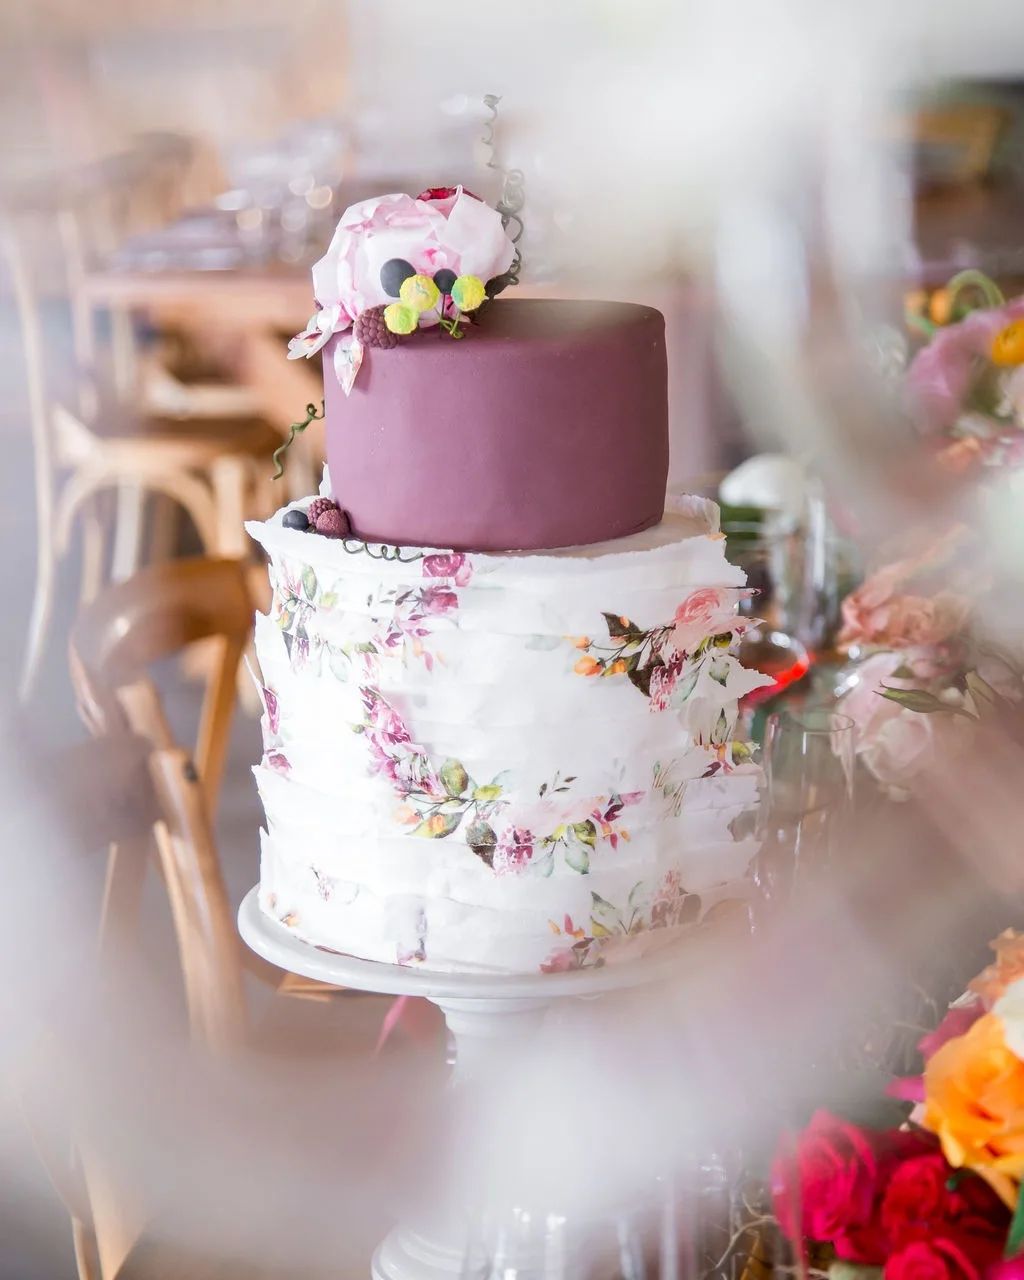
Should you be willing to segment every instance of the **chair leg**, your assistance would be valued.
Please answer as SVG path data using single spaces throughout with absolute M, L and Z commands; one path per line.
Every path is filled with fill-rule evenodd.
M 221 556 L 243 558 L 247 552 L 248 540 L 243 526 L 246 516 L 246 502 L 249 486 L 249 459 L 226 456 L 217 459 L 212 465 L 210 471 L 216 507 L 217 554 Z
M 44 654 L 53 612 L 57 565 L 57 550 L 52 528 L 40 531 L 37 552 L 36 578 L 25 653 L 19 685 L 18 696 L 21 703 L 26 704 L 32 696 Z
M 115 524 L 111 576 L 114 582 L 123 581 L 132 576 L 139 568 L 144 502 L 144 490 L 141 484 L 129 481 L 121 481 L 117 487 Z
M 94 1233 L 76 1217 L 72 1217 L 72 1233 L 74 1253 L 79 1280 L 102 1280 L 97 1244 Z
M 97 594 L 104 578 L 106 541 L 103 517 L 100 505 L 101 496 L 97 495 L 84 509 L 82 520 L 82 557 L 80 599 L 83 605 L 89 603 Z
M 176 548 L 179 531 L 179 511 L 174 502 L 167 496 L 159 493 L 153 495 L 151 506 L 152 521 L 149 548 L 149 563 L 159 563 L 173 558 Z

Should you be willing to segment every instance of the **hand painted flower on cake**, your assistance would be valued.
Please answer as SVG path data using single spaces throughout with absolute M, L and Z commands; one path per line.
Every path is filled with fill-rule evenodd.
M 472 578 L 473 568 L 471 560 L 463 552 L 426 555 L 422 563 L 422 573 L 424 577 L 435 578 L 451 578 L 457 587 L 466 587 Z
M 313 267 L 314 292 L 322 308 L 340 306 L 343 328 L 369 307 L 396 303 L 403 281 L 416 274 L 432 281 L 438 272 L 455 273 L 450 277 L 474 276 L 485 282 L 507 271 L 516 251 L 504 228 L 500 213 L 459 187 L 436 197 L 431 191 L 416 199 L 404 194 L 386 195 L 358 203 L 344 211 L 326 255 Z M 438 323 L 437 311 L 428 309 L 420 313 L 420 326 Z

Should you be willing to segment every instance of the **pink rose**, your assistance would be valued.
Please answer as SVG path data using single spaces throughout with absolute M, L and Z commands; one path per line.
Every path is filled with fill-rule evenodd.
M 342 315 L 334 330 L 344 328 L 367 308 L 395 301 L 385 292 L 380 278 L 383 265 L 394 258 L 408 262 L 416 273 L 432 276 L 442 268 L 478 277 L 485 282 L 507 270 L 516 252 L 497 211 L 457 187 L 455 196 L 439 200 L 416 199 L 404 194 L 384 195 L 350 206 L 341 217 L 327 253 L 313 268 L 314 294 L 323 309 L 340 306 Z M 435 311 L 422 315 L 421 324 L 437 323 Z
M 709 587 L 693 591 L 678 607 L 673 617 L 672 644 L 678 653 L 691 654 L 705 638 L 729 630 L 735 619 L 735 592 Z
M 463 587 L 468 584 L 472 576 L 472 563 L 464 553 L 450 553 L 448 554 L 435 554 L 424 557 L 422 564 L 422 573 L 424 577 L 445 577 L 452 578 L 456 586 Z
M 974 311 L 960 322 L 941 329 L 913 360 L 907 373 L 907 392 L 911 411 L 922 430 L 928 433 L 938 433 L 952 426 L 961 414 L 979 373 L 991 367 L 990 353 L 994 338 L 1009 322 L 1024 316 L 1024 299 L 1017 299 L 1006 306 Z

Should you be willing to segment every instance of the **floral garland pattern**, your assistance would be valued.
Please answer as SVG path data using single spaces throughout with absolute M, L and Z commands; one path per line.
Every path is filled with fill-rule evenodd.
M 606 940 L 613 937 L 631 937 L 650 930 L 679 926 L 696 922 L 702 909 L 700 896 L 684 890 L 678 871 L 668 871 L 650 897 L 645 882 L 638 882 L 631 891 L 625 909 L 620 909 L 597 894 L 591 893 L 591 914 L 585 925 L 578 925 L 566 914 L 561 925 L 549 920 L 552 933 L 568 941 L 556 949 L 541 966 L 541 972 L 561 972 L 586 967 L 598 967 L 605 963 L 600 953 Z
M 373 687 L 363 687 L 364 723 L 353 727 L 367 739 L 373 774 L 385 777 L 402 801 L 395 819 L 410 828 L 413 835 L 436 839 L 446 838 L 463 827 L 467 845 L 496 875 L 530 872 L 546 876 L 553 872 L 556 851 L 561 850 L 567 866 L 581 874 L 589 872 L 591 855 L 600 842 L 614 849 L 630 836 L 619 820 L 623 809 L 640 801 L 646 793 L 641 791 L 594 798 L 567 805 L 571 813 L 549 833 L 539 836 L 522 826 L 500 820 L 507 805 L 507 775 L 503 772 L 486 784 L 475 782 L 459 759 L 449 759 L 437 766 L 424 748 L 414 742 L 402 715 Z M 576 779 L 571 776 L 540 787 L 539 797 L 567 791 Z

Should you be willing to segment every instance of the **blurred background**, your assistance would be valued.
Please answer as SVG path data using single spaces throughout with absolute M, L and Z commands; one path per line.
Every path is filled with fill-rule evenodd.
M 1011 297 L 1024 283 L 1024 19 L 1010 0 L 968 6 L 672 3 L 478 3 L 344 0 L 13 0 L 0 10 L 0 479 L 2 690 L 6 987 L 0 1041 L 0 1277 L 190 1275 L 359 1273 L 391 1217 L 395 1189 L 437 1155 L 445 1052 L 443 1025 L 432 1005 L 408 1010 L 379 1058 L 371 1056 L 391 1001 L 322 989 L 256 963 L 234 939 L 234 909 L 255 880 L 261 813 L 249 769 L 260 753 L 258 709 L 237 674 L 254 610 L 267 604 L 266 572 L 241 525 L 318 486 L 324 443 L 315 423 L 290 450 L 284 480 L 271 483 L 271 456 L 323 390 L 318 363 L 283 358 L 312 309 L 309 273 L 347 205 L 373 194 L 459 182 L 497 194 L 501 170 L 522 169 L 526 189 L 523 294 L 650 301 L 668 318 L 672 489 L 721 498 L 733 554 L 761 593 L 746 660 L 777 677 L 770 700 L 745 708 L 755 738 L 787 707 L 837 706 L 856 683 L 856 646 L 841 643 L 841 600 L 919 526 L 980 520 L 986 532 L 972 566 L 1003 584 L 977 617 L 1016 649 L 1021 628 L 1016 500 L 978 514 L 974 494 L 930 472 L 901 430 L 890 382 L 924 334 L 950 321 L 949 278 L 979 268 Z M 720 985 L 675 994 L 679 1024 L 638 1002 L 622 1014 L 649 1052 L 609 1066 L 617 1097 L 674 1096 L 680 1053 L 695 1064 L 687 1096 L 746 1083 L 753 1101 L 705 1146 L 768 1142 L 765 1115 L 834 1074 L 814 1046 L 874 1017 L 896 971 L 934 1011 L 978 968 L 987 937 L 1020 918 L 1016 723 L 989 727 L 986 777 L 932 778 L 923 804 L 893 802 L 907 780 L 875 787 L 853 827 L 833 751 L 815 775 L 820 730 L 804 722 L 795 754 L 775 721 L 776 812 L 760 884 L 782 913 L 757 969 L 771 1000 L 732 941 L 703 967 Z M 826 847 L 829 874 L 791 914 L 793 834 Z M 234 1071 L 194 1063 L 187 1037 L 244 1036 L 253 1053 Z M 686 1108 L 664 1129 L 633 1115 L 649 1169 L 698 1122 Z M 962 939 L 959 964 L 917 972 L 937 936 Z M 120 958 L 114 985 L 93 978 L 97 935 Z M 126 878 L 105 857 L 110 841 L 131 854 Z M 806 824 L 829 786 L 845 797 Z M 156 826 L 160 874 L 143 875 Z M 639 1058 L 658 1069 L 645 1084 L 632 1076 Z M 915 901 L 913 912 L 878 911 L 894 898 Z M 600 1162 L 568 1145 L 557 1159 Z M 546 1052 L 567 1053 L 564 1027 Z

